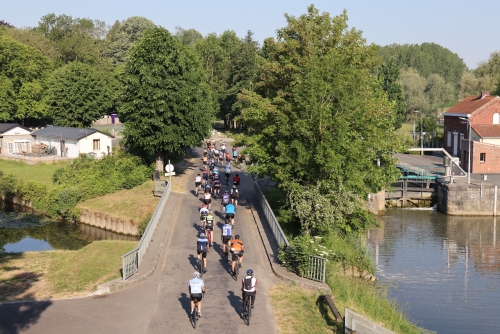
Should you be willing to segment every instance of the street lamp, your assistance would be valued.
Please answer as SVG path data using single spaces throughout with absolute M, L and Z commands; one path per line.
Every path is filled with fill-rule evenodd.
M 421 129 L 420 133 L 421 149 L 421 155 L 423 155 L 423 118 L 422 120 L 423 114 L 419 111 L 413 111 L 416 113 L 420 113 L 421 117 L 420 116 L 421 120 Z
M 469 128 L 468 141 L 468 165 L 467 170 L 468 168 L 467 175 L 467 183 L 470 184 L 470 173 L 471 175 L 470 166 L 471 147 L 471 128 L 470 121 L 468 118 L 460 117 L 458 118 L 464 120 L 467 122 Z

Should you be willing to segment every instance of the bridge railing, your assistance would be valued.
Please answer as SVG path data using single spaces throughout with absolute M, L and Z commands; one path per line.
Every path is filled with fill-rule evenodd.
M 165 189 L 155 210 L 139 242 L 136 248 L 122 256 L 122 279 L 125 280 L 138 271 L 155 232 L 167 201 L 171 191 L 171 183 L 165 181 Z
M 255 181 L 256 196 L 260 206 L 266 218 L 275 238 L 279 245 L 286 245 L 287 248 L 291 248 L 290 244 L 272 210 L 259 185 L 259 180 Z M 307 268 L 302 275 L 303 277 L 318 281 L 325 282 L 326 274 L 326 265 L 327 259 L 317 256 L 309 255 L 309 260 L 307 264 Z

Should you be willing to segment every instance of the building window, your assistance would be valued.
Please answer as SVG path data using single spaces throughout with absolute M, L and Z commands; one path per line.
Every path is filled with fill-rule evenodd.
M 461 133 L 460 136 L 459 148 L 461 149 L 462 140 L 464 140 L 464 134 Z
M 499 113 L 494 113 L 493 116 L 493 124 L 500 124 L 500 117 Z
M 480 153 L 480 162 L 483 163 L 486 161 L 486 153 Z
M 95 151 L 99 151 L 100 149 L 100 140 L 98 139 L 94 139 L 93 142 L 93 150 Z
M 8 143 L 8 152 L 9 154 L 13 154 L 14 152 L 13 148 L 14 144 L 15 143 Z
M 447 135 L 447 147 L 451 147 L 451 132 L 448 132 Z

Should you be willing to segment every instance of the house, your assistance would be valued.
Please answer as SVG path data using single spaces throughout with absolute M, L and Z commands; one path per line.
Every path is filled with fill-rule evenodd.
M 31 145 L 34 141 L 31 135 L 31 131 L 27 128 L 16 123 L 0 123 L 0 153 L 16 154 L 19 153 L 30 152 Z
M 470 145 L 470 173 L 496 173 L 500 171 L 500 97 L 496 96 L 491 96 L 489 91 L 484 91 L 478 96 L 470 96 L 463 100 L 443 114 L 444 118 L 444 148 L 452 155 L 460 158 L 460 166 L 466 171 L 468 170 L 469 148 Z
M 82 154 L 91 154 L 98 158 L 106 154 L 110 154 L 112 151 L 112 142 L 113 136 L 92 128 L 81 129 L 77 128 L 50 126 L 45 127 L 30 134 L 36 139 L 36 144 L 44 144 L 51 148 L 54 147 L 58 156 L 75 158 Z

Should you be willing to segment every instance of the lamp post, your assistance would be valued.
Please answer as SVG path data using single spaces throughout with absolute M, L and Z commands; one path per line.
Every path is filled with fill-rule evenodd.
M 469 118 L 459 117 L 459 119 L 465 120 L 467 123 L 469 129 L 468 138 L 468 156 L 467 179 L 467 183 L 470 184 L 470 178 L 471 170 L 470 172 L 471 148 L 471 127 Z
M 420 113 L 421 117 L 420 116 L 421 120 L 420 119 L 421 123 L 421 129 L 420 133 L 421 149 L 421 155 L 423 155 L 423 121 L 422 117 L 423 117 L 422 113 L 419 111 L 413 111 L 416 113 Z

